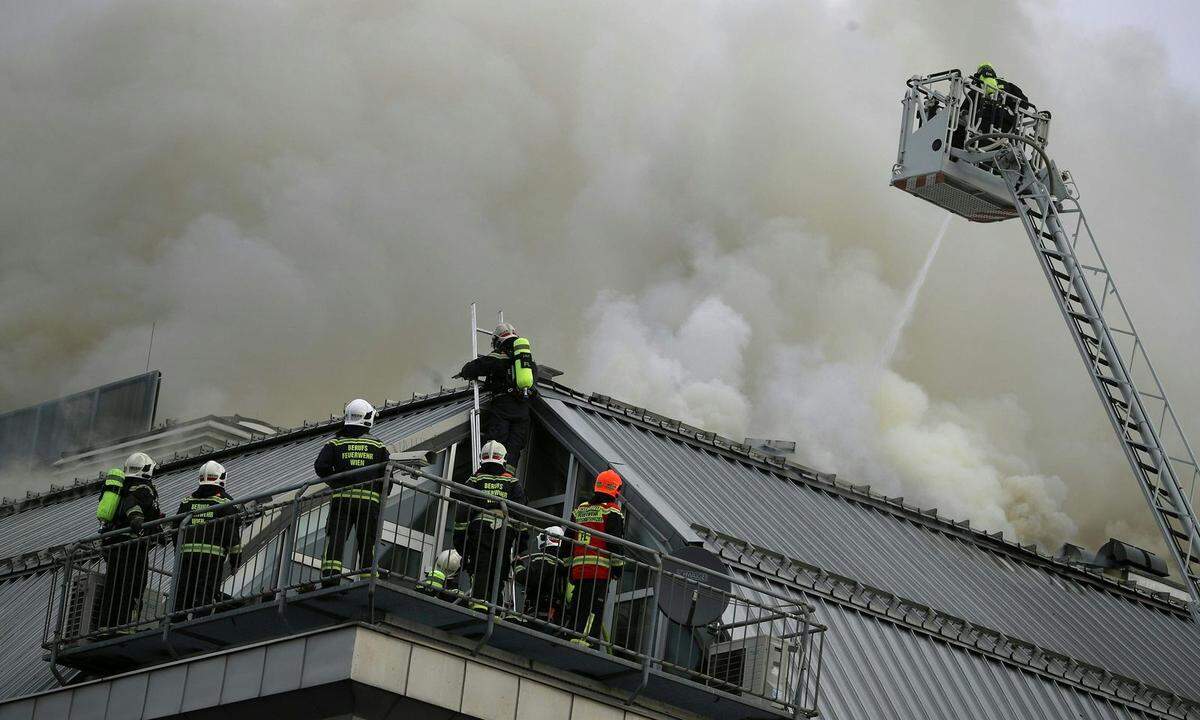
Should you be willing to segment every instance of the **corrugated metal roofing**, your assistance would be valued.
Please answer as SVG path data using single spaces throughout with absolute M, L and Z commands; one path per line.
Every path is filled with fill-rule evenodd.
M 823 720 L 842 720 L 880 717 L 919 720 L 960 720 L 964 718 L 1064 718 L 1129 720 L 1160 716 L 1143 713 L 1122 703 L 1111 701 L 1017 668 L 922 636 L 904 628 L 834 604 L 811 600 L 821 621 L 829 627 L 824 642 L 824 663 L 818 709 Z
M 687 519 L 782 554 L 939 609 L 981 625 L 1193 699 L 1200 699 L 1200 628 L 1181 614 L 1077 582 L 1051 571 L 990 551 L 975 543 L 907 521 L 892 513 L 785 478 L 756 465 L 704 449 L 701 445 L 618 417 L 564 395 L 559 413 L 573 413 L 643 481 Z
M 0 632 L 4 641 L 0 649 L 0 698 L 14 697 L 56 686 L 49 664 L 42 659 L 41 643 L 50 580 L 47 572 L 0 581 Z M 312 463 L 320 447 L 336 428 L 332 427 L 326 432 L 252 446 L 244 453 L 221 459 L 229 472 L 231 492 L 243 497 L 291 484 L 312 475 Z M 94 515 L 96 498 L 90 495 L 26 510 L 0 520 L 0 557 L 32 551 L 86 537 L 96 532 Z M 375 425 L 374 435 L 390 444 L 464 412 L 471 406 L 468 398 L 450 396 L 441 403 L 426 405 L 383 418 Z M 165 512 L 173 512 L 182 497 L 195 488 L 195 468 L 205 458 L 198 458 L 163 474 L 156 482 Z
M 337 427 L 331 425 L 327 432 L 289 440 L 285 437 L 270 443 L 259 449 L 221 459 L 228 471 L 230 492 L 236 497 L 245 497 L 297 482 L 312 476 L 312 464 L 320 447 Z M 36 551 L 95 534 L 98 529 L 94 514 L 97 497 L 86 495 L 63 502 L 32 508 L 0 520 L 0 558 Z M 376 424 L 373 433 L 384 442 L 394 442 L 416 431 L 467 410 L 470 405 L 469 399 L 463 397 L 456 400 L 422 407 L 383 418 Z M 162 510 L 169 514 L 176 510 L 181 499 L 195 488 L 197 467 L 208 456 L 201 456 L 156 478 Z
M 736 568 L 731 572 L 749 587 L 765 588 L 782 595 L 800 593 L 814 609 L 814 614 L 827 628 L 823 641 L 821 687 L 816 709 L 824 720 L 843 720 L 880 717 L 919 720 L 958 720 L 962 718 L 1076 718 L 1092 720 L 1136 720 L 1169 716 L 1148 709 L 1144 711 L 1117 697 L 1106 697 L 1031 669 L 1022 669 L 1000 659 L 935 639 L 925 633 L 810 593 L 765 575 Z M 758 595 L 752 590 L 743 590 L 743 594 Z M 755 598 L 766 602 L 766 594 Z
M 46 608 L 50 595 L 51 573 L 44 572 L 0 582 L 0 697 L 5 698 L 28 694 L 55 687 L 57 683 L 50 669 L 50 664 L 42 660 L 43 652 L 41 646 Z

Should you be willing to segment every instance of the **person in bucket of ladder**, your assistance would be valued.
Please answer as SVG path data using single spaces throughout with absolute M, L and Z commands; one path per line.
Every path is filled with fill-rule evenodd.
M 507 465 L 511 474 L 516 475 L 521 454 L 529 438 L 530 418 L 529 402 L 535 392 L 536 367 L 532 358 L 530 342 L 527 338 L 519 337 L 513 325 L 502 321 L 495 329 L 492 336 L 492 352 L 466 363 L 455 377 L 470 380 L 482 380 L 482 388 L 491 394 L 491 400 L 482 410 L 480 442 L 485 443 L 492 440 L 500 442 L 507 449 Z
M 462 564 L 471 577 L 471 609 L 487 613 L 489 601 L 499 603 L 499 599 L 490 597 L 497 577 L 502 584 L 509 576 L 513 546 L 523 525 L 510 519 L 506 528 L 500 499 L 523 505 L 525 498 L 521 484 L 506 468 L 506 447 L 493 439 L 482 446 L 478 471 L 465 483 L 469 487 L 487 494 L 497 500 L 488 500 L 474 496 L 467 496 L 459 503 L 454 530 L 454 548 L 462 557 Z
M 368 577 L 375 562 L 375 539 L 379 519 L 384 467 L 390 456 L 385 444 L 369 434 L 376 418 L 376 409 L 364 399 L 355 399 L 346 405 L 342 428 L 322 448 L 314 464 L 315 473 L 322 478 L 354 470 L 364 471 L 330 481 L 329 485 L 334 491 L 331 495 L 322 563 L 322 585 L 326 587 L 336 586 L 345 572 L 342 560 L 347 542 L 353 530 L 357 547 L 359 578 Z
M 191 513 L 182 532 L 182 543 L 179 548 L 176 593 L 172 607 L 176 614 L 183 615 L 195 608 L 194 616 L 209 615 L 218 599 L 224 562 L 228 560 L 230 572 L 234 572 L 240 563 L 241 547 L 241 526 L 236 508 L 230 504 L 234 500 L 226 491 L 227 470 L 217 461 L 208 461 L 200 468 L 198 488 L 181 502 L 176 514 Z
M 566 615 L 566 624 L 582 637 L 572 638 L 571 642 L 591 647 L 591 639 L 604 643 L 603 615 L 610 582 L 619 578 L 623 569 L 623 561 L 620 555 L 615 555 L 607 540 L 584 530 L 572 529 L 569 535 L 571 550 L 568 596 L 570 605 Z M 609 469 L 598 474 L 594 484 L 594 493 L 591 499 L 582 503 L 573 510 L 572 521 L 590 530 L 620 538 L 624 536 L 625 516 L 618 500 L 623 480 L 615 470 Z

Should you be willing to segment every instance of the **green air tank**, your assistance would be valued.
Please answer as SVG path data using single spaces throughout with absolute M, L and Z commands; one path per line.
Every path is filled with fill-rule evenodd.
M 514 376 L 516 387 L 522 390 L 533 388 L 535 382 L 530 341 L 526 338 L 520 337 L 514 341 L 513 349 L 514 359 Z
M 122 470 L 115 468 L 106 471 L 103 491 L 96 512 L 97 519 L 103 523 L 111 523 L 116 516 L 119 505 L 125 477 Z

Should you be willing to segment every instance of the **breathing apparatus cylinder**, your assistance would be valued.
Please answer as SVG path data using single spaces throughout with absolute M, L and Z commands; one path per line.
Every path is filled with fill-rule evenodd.
M 528 390 L 534 386 L 534 374 L 530 341 L 523 337 L 518 337 L 513 343 L 514 365 L 514 378 L 517 389 Z

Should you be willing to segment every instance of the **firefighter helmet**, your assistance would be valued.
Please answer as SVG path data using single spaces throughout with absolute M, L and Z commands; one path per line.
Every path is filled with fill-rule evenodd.
M 199 483 L 201 486 L 208 485 L 217 486 L 223 490 L 226 486 L 226 468 L 217 462 L 211 460 L 202 465 L 199 472 Z
M 538 535 L 537 540 L 539 549 L 544 551 L 549 548 L 554 548 L 559 546 L 565 535 L 564 529 L 560 526 L 552 526 L 547 528 Z
M 345 408 L 344 421 L 344 426 L 356 426 L 370 429 L 374 423 L 376 415 L 376 409 L 368 401 L 361 399 L 356 399 L 348 403 Z
M 457 573 L 461 565 L 462 558 L 459 552 L 454 549 L 447 549 L 438 554 L 435 560 L 434 569 L 443 572 L 447 577 Z
M 496 440 L 492 440 L 484 444 L 481 449 L 480 458 L 480 464 L 493 463 L 505 465 L 507 452 L 505 446 Z
M 615 470 L 610 469 L 602 472 L 597 476 L 594 485 L 594 492 L 606 495 L 615 498 L 618 496 L 623 480 Z
M 511 323 L 503 322 L 497 325 L 493 332 L 492 339 L 492 346 L 496 350 L 509 340 L 517 338 L 518 334 L 515 328 Z
M 127 478 L 138 478 L 148 480 L 152 478 L 156 465 L 153 459 L 145 453 L 141 452 L 135 452 L 126 459 L 124 467 L 124 473 Z

